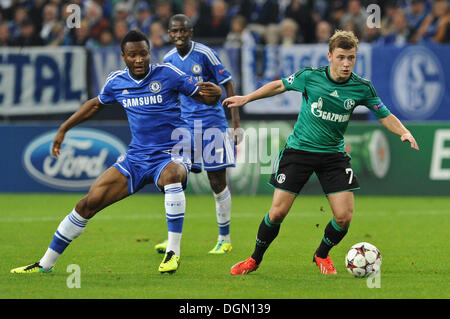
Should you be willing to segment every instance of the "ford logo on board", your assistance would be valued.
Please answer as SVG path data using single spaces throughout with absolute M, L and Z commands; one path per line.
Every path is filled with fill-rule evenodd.
M 106 169 L 116 162 L 117 158 L 126 153 L 126 147 L 119 139 L 114 136 L 99 130 L 83 128 L 71 129 L 66 135 L 61 148 L 61 154 L 56 158 L 51 155 L 51 147 L 57 132 L 56 130 L 46 133 L 32 140 L 25 148 L 23 155 L 23 161 L 26 171 L 34 178 L 45 185 L 60 189 L 77 190 L 83 190 L 88 189 L 97 177 Z

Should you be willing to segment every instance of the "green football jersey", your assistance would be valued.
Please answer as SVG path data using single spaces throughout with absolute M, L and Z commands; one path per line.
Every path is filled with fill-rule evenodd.
M 378 119 L 388 116 L 390 112 L 378 96 L 370 81 L 364 79 L 353 73 L 345 82 L 336 82 L 330 77 L 328 66 L 316 68 L 305 68 L 286 78 L 281 79 L 287 90 L 298 91 L 302 93 L 302 102 L 297 121 L 292 132 L 288 138 L 286 147 L 313 152 L 345 152 L 345 147 L 344 135 L 351 115 L 356 106 L 363 105 L 369 108 Z

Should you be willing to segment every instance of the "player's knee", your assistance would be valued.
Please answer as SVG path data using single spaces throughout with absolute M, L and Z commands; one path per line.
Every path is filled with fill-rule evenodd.
M 218 171 L 208 172 L 208 177 L 211 188 L 213 192 L 217 194 L 223 191 L 227 185 L 226 180 L 226 171 L 227 170 L 223 169 Z
M 169 169 L 165 170 L 163 175 L 162 178 L 163 182 L 163 186 L 170 184 L 183 182 L 184 177 L 185 173 L 184 171 L 177 167 L 175 168 L 176 167 Z
M 348 208 L 338 214 L 335 214 L 334 217 L 333 217 L 338 226 L 344 229 L 348 228 L 351 222 L 353 214 L 353 208 Z
M 277 223 L 281 223 L 287 215 L 289 211 L 282 206 L 272 206 L 269 212 L 269 218 L 272 222 Z
M 212 189 L 214 193 L 218 194 L 224 190 L 227 185 L 226 184 L 226 180 L 225 182 L 215 178 L 210 178 L 210 183 L 211 189 Z
M 77 204 L 75 208 L 75 209 L 80 216 L 87 219 L 91 218 L 98 210 L 98 201 L 99 200 L 95 199 L 95 196 L 91 196 L 87 195 L 87 196 L 80 200 Z
M 82 217 L 85 218 L 89 218 L 89 212 L 87 208 L 87 196 L 86 196 L 78 202 L 75 208 L 76 212 Z
M 215 194 L 219 194 L 220 193 L 225 189 L 226 185 L 227 184 L 217 183 L 212 183 L 210 184 L 211 188 Z

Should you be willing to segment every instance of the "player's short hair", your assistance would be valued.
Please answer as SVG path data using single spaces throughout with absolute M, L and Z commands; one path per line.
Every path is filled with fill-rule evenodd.
M 188 16 L 187 16 L 183 14 L 174 14 L 169 20 L 169 24 L 168 22 L 169 28 L 174 21 L 180 22 L 186 24 L 186 26 L 190 29 L 192 29 L 193 28 L 192 23 Z
M 358 39 L 352 31 L 350 31 L 336 30 L 334 34 L 330 37 L 329 42 L 329 52 L 332 53 L 334 49 L 339 48 L 347 50 L 354 48 L 358 49 Z
M 122 53 L 125 53 L 124 50 L 126 43 L 131 42 L 138 42 L 145 41 L 150 49 L 150 43 L 146 35 L 141 32 L 142 31 L 136 30 L 132 30 L 128 32 L 121 41 L 121 43 L 120 45 Z

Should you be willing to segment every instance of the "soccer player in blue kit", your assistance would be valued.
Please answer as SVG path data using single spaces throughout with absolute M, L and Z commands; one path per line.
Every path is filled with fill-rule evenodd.
M 231 108 L 231 119 L 233 130 L 230 132 L 223 107 L 220 103 L 210 106 L 188 96 L 180 95 L 182 115 L 188 122 L 195 137 L 196 150 L 192 169 L 192 173 L 200 173 L 203 165 L 208 177 L 215 201 L 217 223 L 219 228 L 219 233 L 215 247 L 208 252 L 212 254 L 224 254 L 230 252 L 232 248 L 230 237 L 231 197 L 226 178 L 226 167 L 235 167 L 235 159 L 234 144 L 239 142 L 241 138 L 239 111 Z M 192 41 L 193 31 L 192 23 L 186 15 L 176 14 L 169 19 L 168 34 L 175 47 L 165 55 L 164 62 L 170 63 L 186 73 L 194 77 L 200 82 L 207 81 L 224 86 L 227 97 L 234 96 L 235 92 L 231 74 L 222 63 L 216 52 L 210 48 L 200 43 Z M 154 246 L 158 252 L 164 252 L 167 241 Z
M 106 207 L 138 191 L 146 184 L 153 183 L 165 194 L 165 206 L 168 229 L 168 244 L 167 251 L 159 268 L 160 273 L 173 273 L 178 269 L 180 254 L 180 243 L 185 210 L 185 199 L 184 190 L 191 164 L 190 143 L 192 138 L 186 121 L 181 118 L 181 113 L 178 103 L 178 94 L 182 93 L 206 104 L 216 105 L 222 93 L 222 89 L 215 84 L 206 82 L 200 83 L 171 64 L 150 64 L 150 44 L 145 35 L 134 30 L 127 33 L 121 43 L 122 58 L 127 67 L 123 70 L 114 72 L 109 75 L 99 95 L 83 104 L 81 108 L 60 126 L 52 145 L 52 155 L 56 157 L 60 154 L 63 141 L 67 131 L 90 118 L 113 102 L 119 102 L 125 109 L 129 122 L 132 138 L 126 154 L 98 177 L 85 197 L 80 200 L 70 214 L 66 216 L 57 228 L 49 247 L 40 261 L 30 265 L 12 269 L 10 273 L 27 273 L 50 272 L 58 259 L 69 244 L 83 232 L 90 218 Z M 182 134 L 183 130 L 188 133 L 178 140 L 171 137 L 176 130 Z

